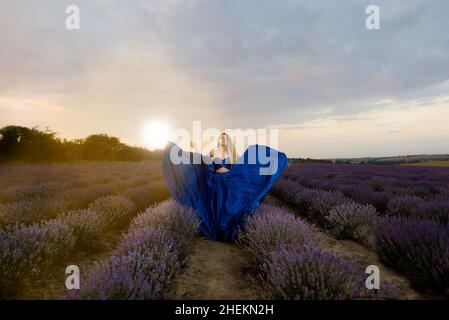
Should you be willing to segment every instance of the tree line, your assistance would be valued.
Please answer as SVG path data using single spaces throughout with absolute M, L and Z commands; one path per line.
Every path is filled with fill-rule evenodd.
M 69 140 L 59 138 L 56 132 L 49 129 L 41 130 L 37 127 L 30 128 L 12 125 L 4 127 L 0 129 L 0 161 L 45 162 L 91 161 L 148 161 L 161 160 L 162 151 L 150 151 L 144 148 L 131 146 L 121 142 L 119 138 L 103 134 L 94 134 L 82 139 Z

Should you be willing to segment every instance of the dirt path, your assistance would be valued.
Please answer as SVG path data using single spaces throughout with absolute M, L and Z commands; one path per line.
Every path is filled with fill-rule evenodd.
M 195 243 L 192 254 L 190 256 L 188 266 L 178 278 L 172 291 L 169 295 L 169 299 L 253 299 L 257 298 L 258 290 L 252 284 L 247 274 L 245 269 L 248 265 L 248 260 L 247 256 L 241 248 L 235 244 L 218 242 L 207 240 L 203 238 L 198 238 Z

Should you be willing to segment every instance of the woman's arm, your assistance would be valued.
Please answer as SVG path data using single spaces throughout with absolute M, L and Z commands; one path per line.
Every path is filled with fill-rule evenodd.
M 196 153 L 201 153 L 201 154 L 203 153 L 199 150 L 198 149 L 196 143 L 191 140 L 190 141 L 190 151 Z
M 199 151 L 195 143 L 191 139 L 190 142 L 190 147 L 192 152 L 193 152 L 204 154 L 200 151 Z M 213 158 L 215 153 L 213 148 L 212 150 L 211 150 L 206 154 L 209 156 L 212 158 Z

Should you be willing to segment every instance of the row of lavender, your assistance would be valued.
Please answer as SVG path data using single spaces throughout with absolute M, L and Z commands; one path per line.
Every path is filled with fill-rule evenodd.
M 98 198 L 90 203 L 87 208 L 67 211 L 60 213 L 55 219 L 43 220 L 30 225 L 20 224 L 15 224 L 0 228 L 0 298 L 14 298 L 20 291 L 24 283 L 37 279 L 57 265 L 69 259 L 76 252 L 82 251 L 87 252 L 98 249 L 103 245 L 102 236 L 109 232 L 115 232 L 128 222 L 131 217 L 145 206 L 160 201 L 166 197 L 166 187 L 161 184 L 156 184 L 149 189 L 145 188 L 145 192 L 141 192 L 139 187 L 133 188 L 134 192 L 126 192 L 127 197 L 120 195 L 110 195 Z
M 152 204 L 147 200 L 154 198 L 154 190 L 162 190 L 163 180 L 159 164 L 103 164 L 78 164 L 14 166 L 10 168 L 0 167 L 0 176 L 4 185 L 0 192 L 0 226 L 5 226 L 17 223 L 32 224 L 42 220 L 55 219 L 60 213 L 72 210 L 85 208 L 95 199 L 108 195 L 123 195 L 134 201 L 140 211 Z M 166 198 L 168 194 L 165 189 L 165 194 L 161 194 L 161 199 Z M 24 169 L 18 171 L 19 167 Z
M 198 229 L 199 222 L 193 211 L 180 206 L 172 200 L 168 200 L 160 204 L 149 208 L 134 219 L 127 234 L 124 235 L 118 247 L 108 260 L 98 264 L 90 271 L 85 285 L 82 286 L 78 298 L 85 299 L 101 299 L 136 300 L 159 299 L 165 298 L 171 286 L 175 275 L 185 263 Z
M 100 237 L 106 229 L 113 229 L 131 217 L 136 211 L 136 206 L 132 201 L 122 196 L 106 196 L 93 201 L 87 209 L 69 211 L 62 214 L 58 218 L 39 222 L 29 226 L 21 224 L 0 228 L 0 298 L 13 298 L 19 293 L 24 283 L 38 278 L 57 264 L 67 260 L 78 250 L 87 250 L 92 249 L 101 244 Z
M 328 300 L 333 299 L 360 299 L 383 298 L 398 298 L 399 291 L 389 284 L 383 284 L 381 292 L 375 293 L 365 287 L 366 275 L 364 267 L 337 255 L 320 249 L 320 244 L 324 239 L 310 226 L 294 216 L 294 214 L 278 207 L 263 204 L 257 213 L 248 218 L 244 231 L 240 233 L 239 242 L 249 253 L 254 263 L 256 278 L 266 292 L 268 298 L 289 300 L 296 299 Z
M 387 166 L 364 165 L 290 164 L 281 177 L 295 182 L 306 190 L 311 189 L 340 192 L 359 203 L 373 205 L 378 212 L 398 216 L 411 216 L 420 218 L 439 219 L 443 224 L 449 222 L 449 170 L 444 167 Z
M 297 208 L 308 217 L 322 226 L 331 230 L 339 238 L 357 240 L 376 251 L 384 262 L 410 277 L 414 284 L 423 289 L 429 289 L 440 292 L 449 292 L 449 197 L 448 193 L 449 181 L 449 173 L 448 169 L 411 167 L 391 167 L 343 165 L 290 165 L 275 187 L 274 193 Z

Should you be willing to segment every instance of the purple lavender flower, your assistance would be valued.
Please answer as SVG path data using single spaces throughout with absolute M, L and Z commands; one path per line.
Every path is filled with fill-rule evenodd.
M 63 202 L 65 209 L 69 210 L 85 208 L 93 201 L 100 197 L 113 194 L 117 191 L 113 187 L 107 184 L 98 184 L 96 185 L 92 185 L 84 186 L 77 188 L 73 188 L 61 191 L 55 194 L 54 198 Z
M 141 247 L 138 243 L 135 250 L 126 252 L 126 254 L 111 257 L 107 262 L 97 265 L 89 274 L 86 283 L 82 288 L 81 294 L 81 298 L 85 299 L 116 300 L 136 300 L 159 299 L 164 298 L 167 291 L 171 284 L 173 277 L 179 268 L 179 264 L 176 254 L 173 254 L 173 241 L 166 241 L 170 238 L 165 238 L 163 243 L 153 241 L 150 246 Z M 150 232 L 162 232 L 153 230 Z M 157 239 L 156 235 L 153 240 Z
M 131 214 L 135 212 L 135 204 L 130 200 L 123 196 L 106 196 L 97 199 L 88 206 L 89 210 L 96 212 L 104 217 L 110 226 L 115 226 L 119 224 L 131 216 Z
M 247 218 L 245 229 L 239 232 L 238 242 L 247 250 L 254 261 L 256 266 L 260 266 L 268 260 L 272 251 L 276 251 L 281 247 L 294 245 L 313 244 L 319 243 L 321 239 L 313 229 L 296 217 L 292 213 L 278 207 L 264 204 L 254 214 Z
M 390 215 L 399 216 L 417 216 L 417 207 L 422 207 L 425 201 L 424 199 L 416 196 L 408 195 L 403 195 L 399 196 L 396 196 L 389 200 L 387 207 L 387 211 Z
M 441 291 L 447 290 L 447 270 L 448 260 L 446 235 L 449 222 L 449 172 L 446 168 L 428 167 L 386 166 L 364 165 L 290 164 L 281 177 L 275 195 L 297 207 L 299 211 L 323 225 L 330 223 L 337 235 L 359 239 L 370 247 L 377 246 L 379 253 L 387 263 L 411 277 L 415 284 L 425 288 Z M 346 199 L 351 199 L 363 205 L 373 205 L 382 216 L 389 216 L 378 229 L 382 232 L 367 231 L 362 225 L 370 225 L 371 214 L 351 215 L 346 212 L 341 197 L 329 192 L 343 193 Z M 366 240 L 368 235 L 373 235 L 371 240 Z M 311 193 L 310 189 L 318 190 Z
M 331 191 L 316 190 L 308 196 L 305 200 L 307 204 L 306 205 L 308 209 L 307 214 L 310 218 L 316 221 L 322 225 L 325 225 L 329 214 L 331 209 L 337 205 L 345 203 L 349 201 L 341 192 Z
M 404 195 L 402 196 L 397 196 L 393 198 L 388 202 L 387 213 L 393 216 L 406 216 L 421 219 L 434 220 L 439 222 L 443 225 L 449 224 L 449 201 L 441 198 L 442 197 L 429 197 L 427 200 L 416 196 Z
M 75 244 L 75 240 L 68 226 L 63 222 L 56 220 L 51 220 L 30 226 L 18 225 L 10 226 L 4 229 L 0 228 L 0 298 L 14 297 L 24 280 L 39 274 L 50 267 L 56 262 L 66 258 L 69 253 L 73 250 Z
M 366 274 L 362 268 L 347 260 L 344 260 L 332 253 L 325 252 L 306 245 L 300 246 L 285 247 L 271 253 L 271 257 L 266 264 L 263 265 L 263 270 L 260 278 L 265 280 L 264 286 L 272 299 L 300 300 L 335 300 L 367 298 L 371 295 L 365 287 Z
M 75 240 L 75 245 L 77 249 L 86 249 L 84 250 L 98 248 L 100 244 L 101 234 L 104 229 L 108 226 L 109 219 L 94 211 L 87 209 L 81 209 L 79 210 L 74 210 L 63 213 L 58 219 L 69 227 L 71 233 Z
M 164 298 L 172 283 L 174 275 L 178 272 L 185 259 L 187 253 L 197 232 L 198 220 L 193 212 L 178 205 L 172 199 L 157 206 L 151 207 L 134 219 L 129 231 L 122 239 L 114 255 L 108 260 L 92 269 L 88 276 L 87 283 L 81 291 L 81 298 L 88 299 L 160 299 Z
M 183 207 L 171 199 L 147 209 L 142 213 L 135 217 L 131 223 L 130 230 L 137 229 L 160 229 L 168 231 L 172 234 L 172 236 L 184 257 L 188 252 L 193 240 L 198 233 L 199 220 L 193 210 Z
M 6 226 L 6 225 L 19 223 L 30 224 L 37 222 L 41 220 L 55 218 L 57 214 L 64 209 L 63 203 L 55 199 L 39 198 L 25 198 L 18 201 L 5 204 L 0 204 L 0 225 Z
M 410 277 L 416 285 L 423 288 L 446 292 L 449 288 L 449 225 L 443 226 L 435 221 L 426 220 L 403 217 L 390 217 L 383 219 L 379 226 L 376 239 L 377 251 L 382 260 Z
M 157 181 L 150 184 L 141 185 L 129 187 L 122 193 L 129 199 L 136 203 L 138 211 L 142 210 L 149 207 L 153 204 L 158 202 L 164 200 L 169 197 L 168 189 L 164 181 Z
M 329 216 L 327 216 L 327 224 L 329 228 L 331 228 L 336 237 L 342 239 L 352 239 L 361 241 L 369 246 L 372 246 L 374 239 L 374 232 L 378 219 L 378 214 L 374 206 L 358 204 L 351 201 L 334 207 L 330 211 Z

